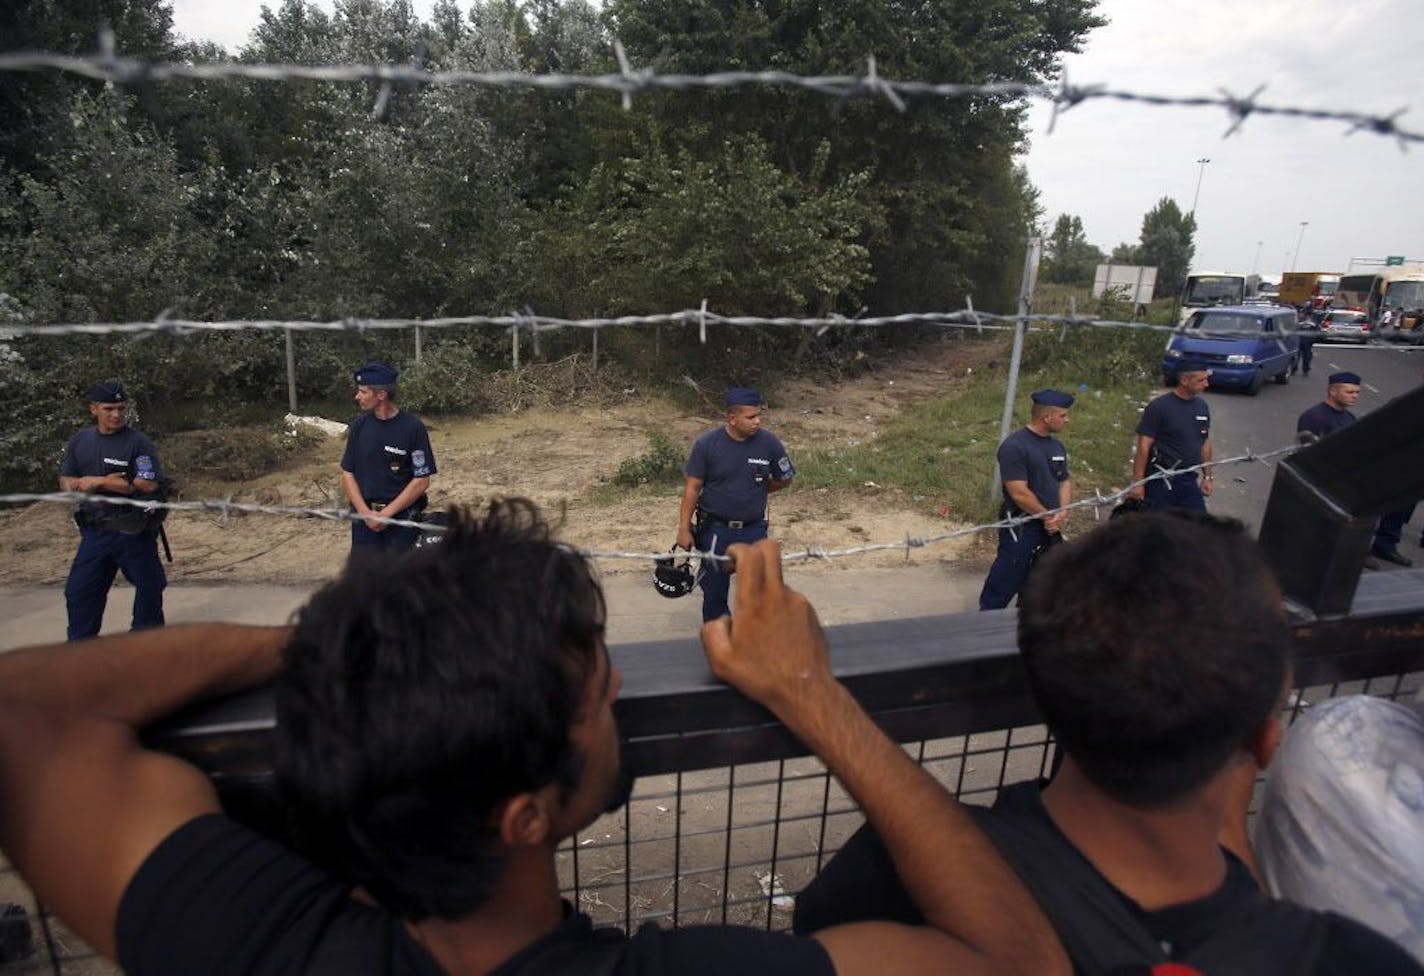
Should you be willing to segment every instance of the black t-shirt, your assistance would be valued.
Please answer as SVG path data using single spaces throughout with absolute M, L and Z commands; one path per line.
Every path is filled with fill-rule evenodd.
M 1107 897 L 1123 910 L 1170 956 L 1183 956 L 1198 948 L 1210 937 L 1253 915 L 1262 920 L 1237 945 L 1252 958 L 1287 960 L 1302 947 L 1296 944 L 1262 945 L 1258 935 L 1276 929 L 1289 932 L 1309 931 L 1318 942 L 1315 965 L 1294 972 L 1325 974 L 1366 973 L 1376 976 L 1424 976 L 1424 969 L 1403 949 L 1365 925 L 1335 913 L 1323 913 L 1262 897 L 1244 864 L 1224 849 L 1229 872 L 1218 890 L 1205 898 L 1153 912 L 1143 910 L 1101 876 L 1053 824 L 1039 798 L 1040 784 L 1031 782 L 1005 788 L 995 809 L 968 808 L 1011 864 L 1028 860 L 1047 878 L 1067 877 L 1086 869 Z M 899 881 L 885 846 L 868 826 L 855 833 L 798 898 L 792 930 L 804 935 L 830 926 L 875 918 L 920 925 L 923 920 Z M 1083 912 L 1084 904 L 1051 907 L 1029 873 L 1016 866 L 1052 921 L 1061 926 L 1061 918 Z M 1028 816 L 1047 843 L 1025 843 L 1029 833 L 995 830 L 995 820 Z
M 1353 424 L 1356 419 L 1353 413 L 1348 410 L 1337 409 L 1322 401 L 1303 412 L 1298 419 L 1297 432 L 1308 431 L 1321 438 Z
M 786 481 L 794 476 L 794 468 L 781 441 L 767 430 L 759 429 L 750 437 L 741 441 L 734 439 L 723 426 L 701 435 L 694 444 L 684 468 L 684 475 L 703 481 L 698 508 L 724 519 L 752 521 L 764 518 L 771 480 Z
M 131 427 L 123 427 L 111 434 L 103 434 L 94 426 L 76 432 L 67 442 L 61 463 L 60 474 L 65 477 L 87 477 L 120 474 L 131 484 L 136 479 L 157 482 L 164 477 L 154 445 L 146 435 Z M 126 506 L 118 507 L 87 501 L 80 507 L 89 517 L 99 524 L 119 513 L 133 512 Z M 126 497 L 130 496 L 102 490 L 93 494 Z
M 384 910 L 351 900 L 348 889 L 289 849 L 218 813 L 189 821 L 164 840 L 143 863 L 121 898 L 116 927 L 119 962 L 128 976 L 146 974 L 220 976 L 343 972 L 347 976 L 440 976 L 437 962 Z M 625 943 L 611 976 L 692 976 L 776 974 L 787 976 L 834 976 L 829 957 L 816 940 L 751 928 L 699 927 L 665 930 L 649 923 Z M 566 907 L 566 919 L 559 929 L 523 950 L 494 971 L 495 976 L 512 976 L 539 971 L 538 959 L 551 949 L 577 947 L 557 971 L 580 976 L 579 946 L 593 954 L 604 953 L 611 937 L 622 938 L 616 930 L 595 929 L 587 916 Z
M 1062 443 L 1052 436 L 1040 436 L 1025 426 L 1009 435 L 1000 446 L 997 453 L 1001 481 L 1025 481 L 1033 494 L 1047 509 L 1056 509 L 1060 506 L 1059 485 L 1069 478 L 1067 452 Z M 1005 490 L 1005 501 L 1011 508 L 1015 507 Z
M 392 500 L 415 478 L 432 476 L 437 470 L 427 430 L 419 417 L 403 410 L 384 421 L 369 412 L 359 415 L 350 423 L 341 468 L 354 476 L 363 498 L 369 503 L 384 503 Z
M 1172 392 L 1152 400 L 1143 411 L 1136 433 L 1154 438 L 1150 462 L 1165 468 L 1194 466 L 1202 462 L 1202 447 L 1209 438 L 1210 428 L 1210 412 L 1208 403 L 1203 397 L 1195 396 L 1186 401 Z

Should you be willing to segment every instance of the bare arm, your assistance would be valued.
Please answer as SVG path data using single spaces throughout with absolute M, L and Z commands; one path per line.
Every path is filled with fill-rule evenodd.
M 830 671 L 828 648 L 812 607 L 801 595 L 783 585 L 778 544 L 768 539 L 751 546 L 730 547 L 739 578 L 734 617 L 708 622 L 701 632 L 712 672 L 768 708 L 827 764 L 858 802 L 887 847 L 902 880 L 930 927 L 871 922 L 833 927 L 815 935 L 827 948 L 839 974 L 981 972 L 1068 973 L 1068 962 L 1049 924 L 1012 872 L 949 793 L 877 727 Z
M 771 478 L 768 484 L 768 493 L 774 493 L 783 490 L 791 484 L 793 478 L 779 479 Z
M 1147 475 L 1147 465 L 1155 439 L 1148 435 L 1138 434 L 1132 465 L 1132 482 L 1142 481 Z M 1145 498 L 1145 486 L 1139 485 L 1129 491 L 1129 497 L 1140 499 Z
M 1059 483 L 1059 495 L 1057 508 L 1064 509 L 1072 502 L 1072 486 L 1070 478 Z M 1066 510 L 1045 519 L 1045 525 L 1050 533 L 1059 533 L 1067 517 Z
M 393 514 L 401 512 L 415 503 L 426 494 L 431 480 L 429 476 L 414 477 L 397 496 L 382 510 L 386 514 Z
M 1003 481 L 1004 490 L 1014 504 L 1024 513 L 1030 515 L 1040 515 L 1048 510 L 1030 489 L 1027 480 Z
M 206 624 L 154 629 L 71 644 L 32 648 L 0 655 L 0 847 L 41 899 L 96 949 L 114 958 L 116 909 L 129 881 L 154 848 L 182 823 L 219 808 L 208 778 L 187 763 L 143 749 L 135 730 L 186 703 L 255 684 L 276 674 L 289 628 Z
M 136 478 L 131 484 L 122 474 L 114 473 L 106 476 L 59 476 L 60 489 L 64 491 L 93 492 L 102 490 L 117 494 L 130 494 L 134 492 L 151 493 L 157 487 L 158 483 Z
M 1214 457 L 1214 448 L 1209 437 L 1202 445 L 1202 460 L 1207 466 L 1202 468 L 1201 481 L 1201 488 L 1203 495 L 1210 496 L 1214 488 L 1214 480 L 1213 469 L 1210 464 Z
M 704 481 L 702 479 L 686 476 L 683 495 L 680 503 L 676 539 L 676 546 L 690 550 L 694 544 L 692 532 L 692 522 Z

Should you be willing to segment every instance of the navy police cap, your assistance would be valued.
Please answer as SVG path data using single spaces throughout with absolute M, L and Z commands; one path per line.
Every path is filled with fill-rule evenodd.
M 1042 389 L 1032 393 L 1030 397 L 1032 402 L 1037 405 L 1047 406 L 1067 409 L 1072 407 L 1075 398 L 1071 395 L 1054 389 Z
M 727 390 L 725 396 L 725 402 L 727 406 L 759 406 L 763 404 L 763 398 L 757 390 L 749 388 L 734 387 Z
M 354 375 L 356 384 L 364 386 L 392 386 L 397 383 L 398 373 L 390 364 L 379 361 L 370 361 L 359 368 Z
M 122 382 L 117 378 L 110 378 L 97 383 L 89 390 L 88 401 L 92 403 L 109 404 L 126 403 L 128 399 Z
M 1362 381 L 1360 376 L 1356 373 L 1348 371 L 1341 371 L 1329 375 L 1328 380 L 1328 385 L 1347 384 L 1360 385 Z

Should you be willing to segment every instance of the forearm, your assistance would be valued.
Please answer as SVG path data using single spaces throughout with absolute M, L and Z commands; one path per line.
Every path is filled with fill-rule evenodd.
M 1061 482 L 1059 488 L 1059 508 L 1062 509 L 1070 505 L 1072 501 L 1072 483 L 1070 478 Z
M 394 499 L 383 509 L 383 513 L 392 515 L 403 511 L 415 503 L 427 493 L 430 477 L 420 477 L 411 480 L 395 499 Z
M 817 690 L 799 689 L 798 701 L 809 704 L 777 711 L 779 716 L 827 765 L 856 800 L 890 852 L 899 877 L 929 924 L 951 935 L 1004 971 L 1041 972 L 1066 969 L 1056 935 L 1027 892 L 964 810 L 939 783 L 913 761 L 875 725 L 840 683 L 827 676 Z
M 27 648 L 0 655 L 0 700 L 21 702 L 50 710 L 116 721 L 138 729 L 193 701 L 249 687 L 273 677 L 281 668 L 281 652 L 289 637 L 290 627 L 205 623 L 165 627 L 71 643 Z
M 1136 444 L 1132 465 L 1132 479 L 1135 483 L 1145 478 L 1149 458 L 1154 440 L 1144 435 L 1139 435 Z
M 1003 482 L 1005 492 L 1016 507 L 1022 512 L 1029 515 L 1038 515 L 1048 510 L 1028 487 L 1027 482 L 1021 481 Z
M 678 530 L 691 529 L 694 515 L 700 495 L 700 486 L 689 485 L 685 486 L 679 508 L 678 523 Z
M 774 493 L 780 491 L 788 487 L 791 483 L 792 479 L 788 478 L 783 480 L 771 479 L 768 485 L 768 493 Z
M 370 510 L 353 474 L 343 469 L 341 478 L 343 491 L 353 510 L 362 515 L 370 514 Z

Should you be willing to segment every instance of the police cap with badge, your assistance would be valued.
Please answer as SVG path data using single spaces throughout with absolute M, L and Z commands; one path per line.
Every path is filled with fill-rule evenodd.
M 355 383 L 359 386 L 382 387 L 391 387 L 397 384 L 399 374 L 395 368 L 388 363 L 373 360 L 366 363 L 356 370 L 354 374 Z
M 128 402 L 126 391 L 120 379 L 116 378 L 108 378 L 97 383 L 88 391 L 87 402 L 108 405 Z

